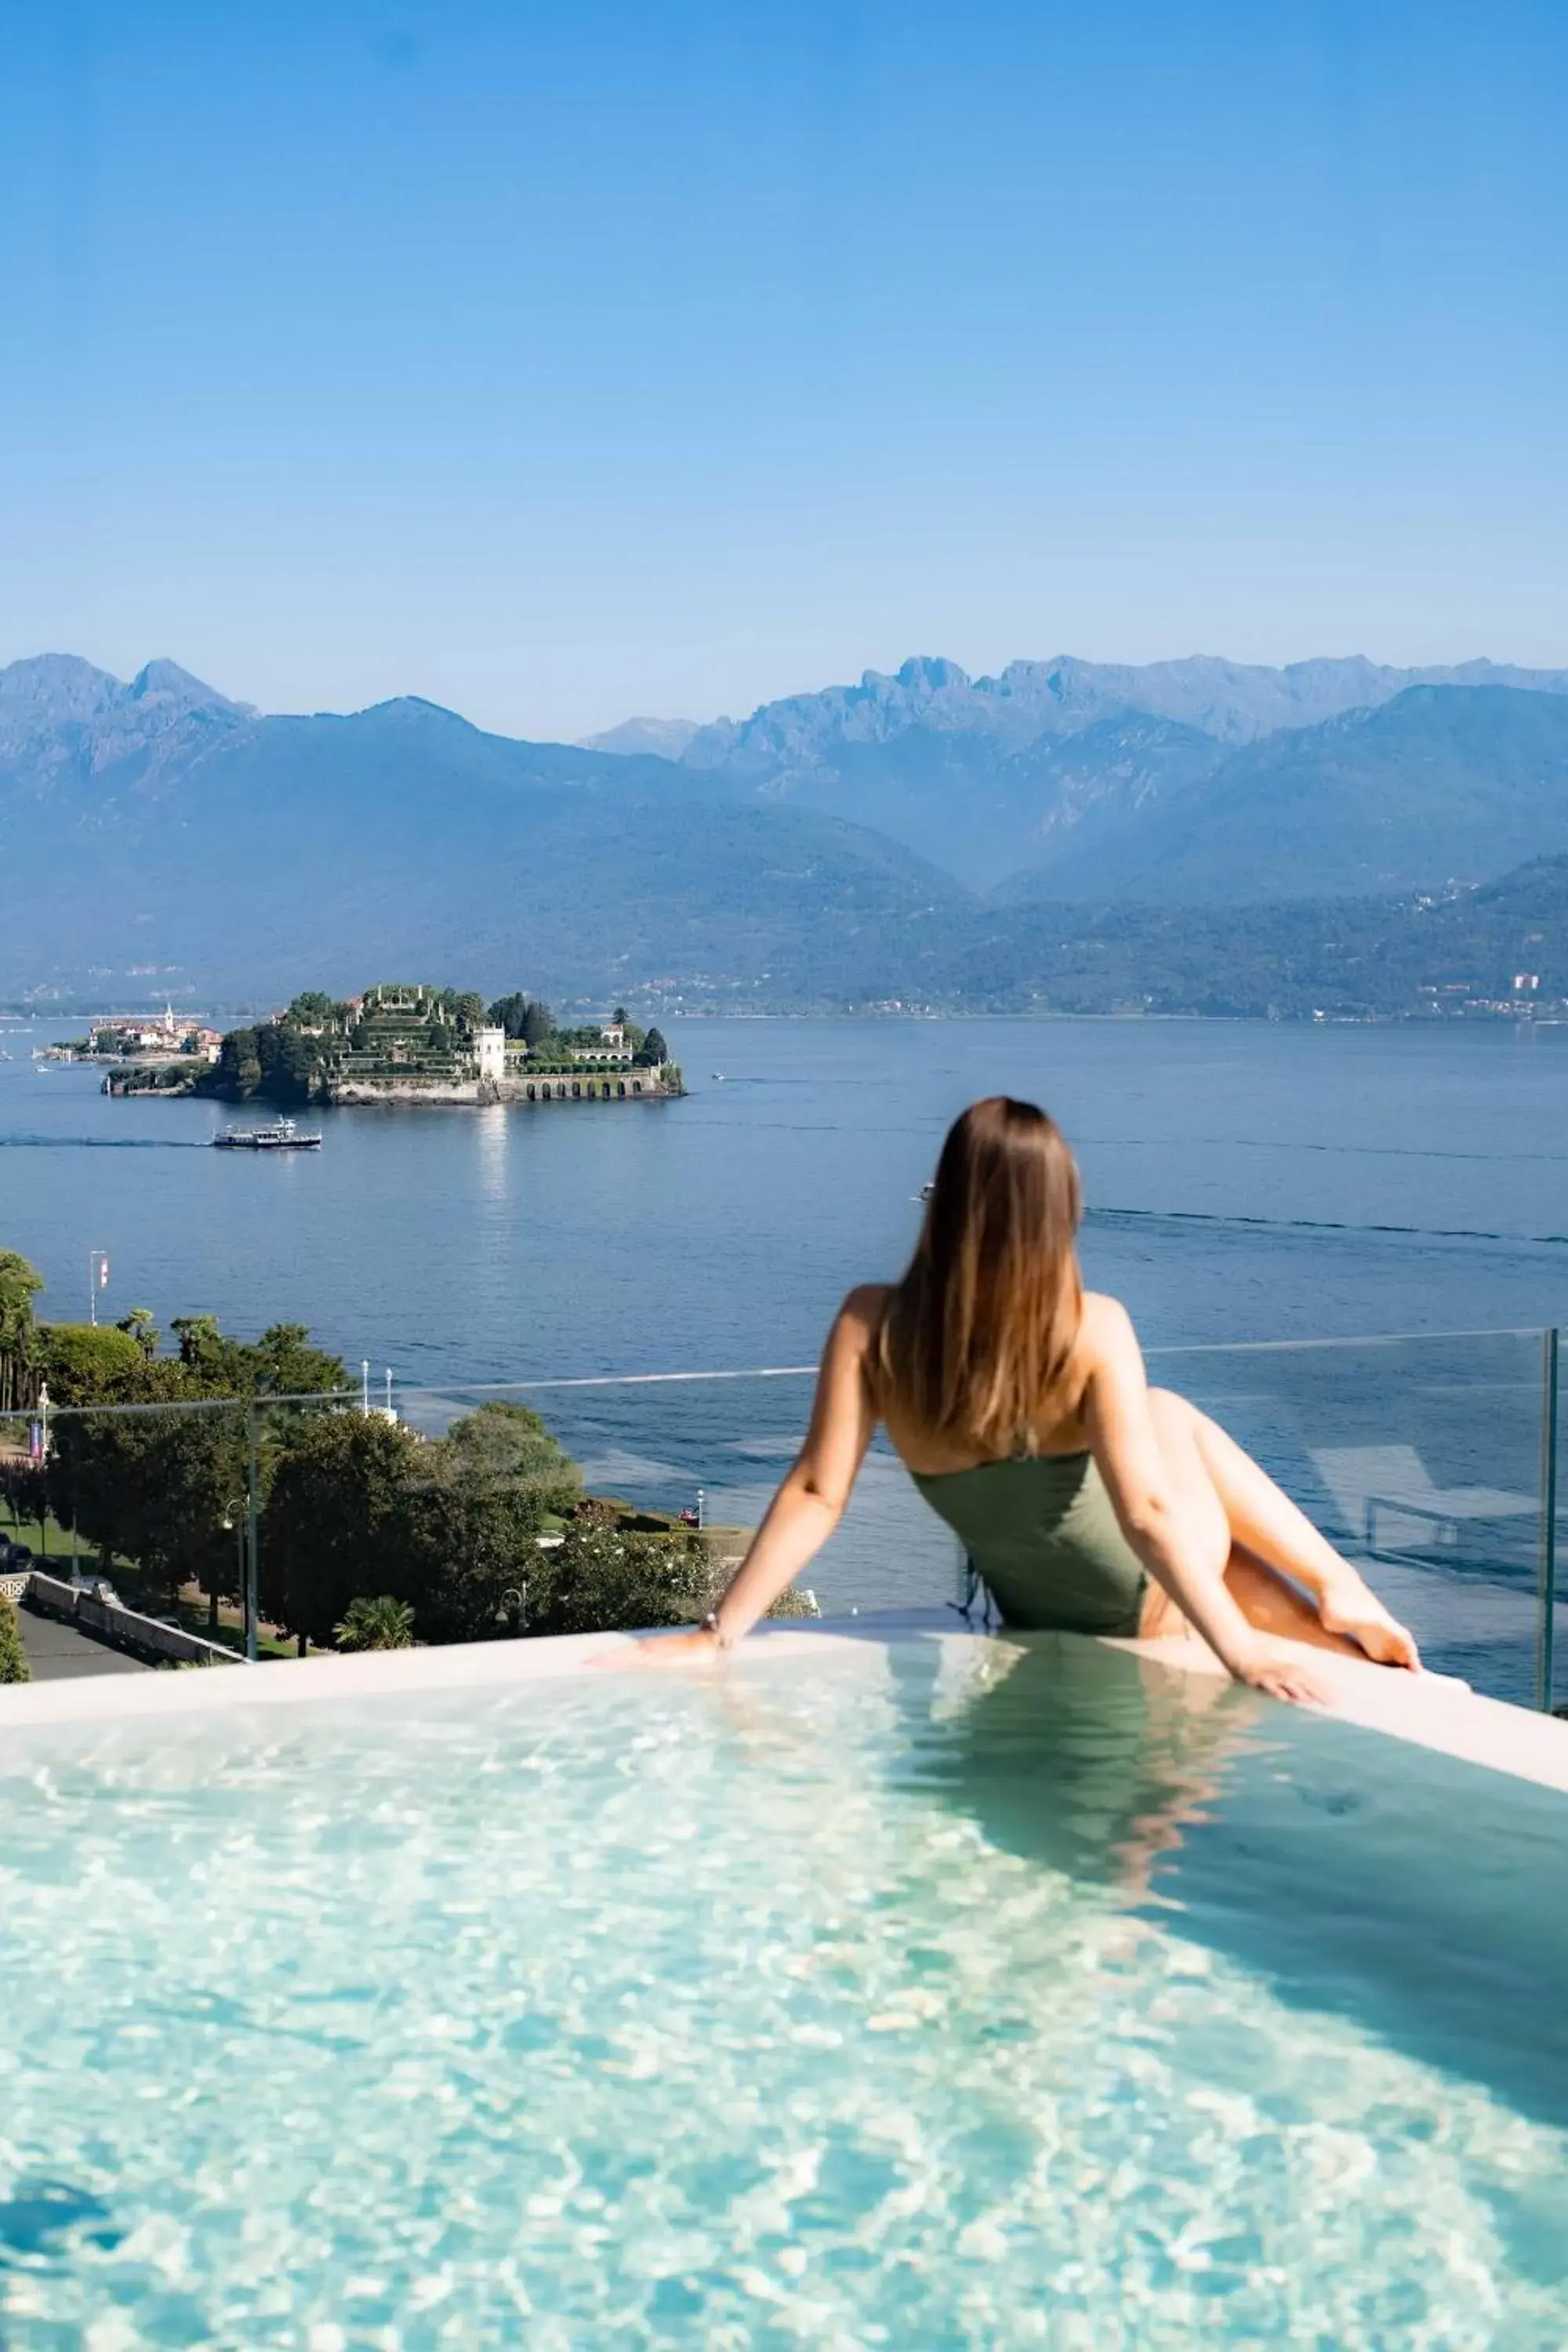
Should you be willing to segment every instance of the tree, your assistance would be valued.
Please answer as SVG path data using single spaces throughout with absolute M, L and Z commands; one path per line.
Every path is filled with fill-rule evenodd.
M 281 1104 L 302 1104 L 315 1099 L 322 1086 L 327 1058 L 334 1040 L 328 1031 L 333 1010 L 330 1000 L 319 994 L 300 998 L 279 1020 L 228 1033 L 222 1041 L 216 1064 L 196 1079 L 196 1092 L 236 1101 L 260 1096 Z M 321 1021 L 295 1018 L 300 1005 L 326 1008 Z
M 313 1099 L 321 1079 L 325 1057 L 325 1045 L 320 1035 L 285 1023 L 271 1023 L 255 1032 L 261 1075 L 258 1091 L 276 1104 L 304 1104 Z
M 160 1351 L 163 1335 L 157 1328 L 151 1309 L 143 1306 L 132 1307 L 128 1315 L 118 1321 L 116 1328 L 130 1337 L 144 1359 L 155 1358 Z
M 47 1482 L 42 1466 L 26 1458 L 10 1456 L 0 1461 L 0 1496 L 4 1497 L 14 1525 L 27 1521 L 41 1521 L 47 1513 L 48 1506 Z
M 549 1006 L 521 992 L 514 992 L 497 1000 L 489 1006 L 487 1018 L 490 1025 L 503 1026 L 510 1040 L 521 1040 L 531 1051 L 538 1049 L 554 1034 L 554 1021 Z
M 537 1498 L 542 1510 L 564 1516 L 576 1508 L 581 1498 L 581 1474 L 537 1413 L 511 1402 L 489 1402 L 452 1423 L 436 1458 L 439 1473 L 449 1483 L 462 1484 L 479 1494 L 525 1490 Z
M 171 1328 L 176 1342 L 180 1361 L 189 1370 L 203 1373 L 215 1367 L 224 1345 L 217 1317 L 206 1311 L 173 1318 Z
M 7 1597 L 0 1596 L 0 1685 L 26 1683 L 30 1678 L 30 1670 L 22 1646 L 14 1606 Z
M 634 1056 L 636 1066 L 646 1067 L 658 1067 L 669 1060 L 668 1045 L 658 1026 L 649 1029 Z
M 217 1318 L 208 1312 L 176 1318 L 172 1324 L 182 1364 L 195 1375 L 204 1394 L 255 1397 L 340 1394 L 351 1385 L 342 1358 L 312 1345 L 307 1326 L 290 1323 L 269 1326 L 255 1342 L 244 1342 L 223 1334 Z
M 354 1600 L 389 1593 L 395 1599 L 410 1600 L 402 1573 L 407 1545 L 400 1513 L 417 1444 L 406 1431 L 375 1415 L 327 1410 L 299 1418 L 278 1455 L 261 1521 L 259 1545 L 260 1599 L 263 1614 L 302 1640 L 327 1643 Z
M 399 1649 L 414 1645 L 415 1612 L 409 1606 L 387 1594 L 372 1598 L 361 1597 L 352 1602 L 333 1633 L 339 1650 L 362 1651 Z
M 509 1592 L 527 1586 L 539 1557 L 537 1538 L 549 1514 L 569 1512 L 581 1497 L 580 1475 L 536 1413 L 513 1403 L 491 1402 L 459 1419 L 440 1442 L 419 1449 L 404 1499 L 399 1523 L 403 1551 L 398 1590 L 415 1603 L 426 1638 L 444 1642 L 486 1638 L 495 1632 Z
M 34 1391 L 35 1354 L 37 1333 L 32 1301 L 42 1286 L 42 1278 L 26 1260 L 13 1251 L 0 1251 L 0 1410 L 31 1402 Z
M 537 1540 L 546 1517 L 540 1495 L 524 1485 L 485 1488 L 437 1462 L 435 1476 L 410 1480 L 401 1498 L 392 1538 L 396 1549 L 389 1562 L 397 1591 L 414 1605 L 426 1637 L 437 1642 L 465 1642 L 496 1634 L 509 1591 L 526 1588 L 542 1555 Z
M 453 1009 L 459 1027 L 470 1034 L 486 1022 L 485 1002 L 479 994 L 471 992 L 459 994 L 456 997 Z
M 330 996 L 319 990 L 300 992 L 291 1003 L 283 1018 L 300 1028 L 322 1029 L 332 1021 L 337 1009 Z
M 574 1468 L 536 1417 L 521 1407 L 491 1405 L 464 1418 L 446 1439 L 425 1444 L 377 1416 L 333 1411 L 298 1420 L 278 1452 L 261 1529 L 260 1576 L 263 1613 L 308 1641 L 327 1642 L 355 1601 L 390 1599 L 415 1611 L 424 1638 L 437 1642 L 483 1639 L 498 1632 L 509 1591 L 529 1586 L 542 1556 L 536 1540 L 550 1508 L 570 1507 L 580 1491 Z
M 172 1594 L 192 1580 L 209 1592 L 232 1593 L 237 1577 L 231 1507 L 244 1491 L 247 1465 L 244 1414 L 201 1405 L 198 1388 L 182 1364 L 166 1359 L 142 1359 L 135 1372 L 115 1382 L 114 1402 L 145 1407 L 144 1411 L 66 1413 L 52 1426 L 52 1452 L 47 1473 L 51 1508 L 100 1550 L 106 1562 L 117 1556 L 129 1560 L 157 1588 Z
M 235 1351 L 231 1360 L 237 1385 L 259 1396 L 319 1395 L 342 1391 L 350 1386 L 346 1366 L 337 1354 L 311 1344 L 308 1327 L 292 1322 L 268 1326 L 255 1343 L 225 1343 Z
M 43 1323 L 37 1328 L 36 1367 L 56 1406 L 117 1401 L 126 1391 L 126 1383 L 134 1381 L 145 1360 L 132 1336 L 116 1327 Z
M 486 1013 L 489 1025 L 502 1027 L 510 1040 L 522 1035 L 522 1019 L 528 1004 L 527 997 L 519 992 L 513 992 L 491 1002 Z
M 228 1099 L 247 1099 L 258 1091 L 263 1076 L 258 1040 L 259 1032 L 251 1026 L 226 1034 L 221 1041 L 218 1060 L 205 1081 L 206 1088 Z
M 529 1601 L 529 1632 L 537 1634 L 644 1630 L 692 1622 L 700 1615 L 710 1572 L 706 1553 L 697 1539 L 621 1532 L 589 1520 L 569 1527 L 559 1547 L 540 1553 Z

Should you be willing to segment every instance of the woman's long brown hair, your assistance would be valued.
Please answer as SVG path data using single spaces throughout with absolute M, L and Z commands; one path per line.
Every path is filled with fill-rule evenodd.
M 907 1271 L 890 1294 L 877 1342 L 877 1386 L 881 1408 L 925 1434 L 988 1458 L 1035 1451 L 1041 1424 L 1067 1411 L 1073 1401 L 1060 1393 L 1081 1320 L 1082 1293 L 1075 1244 L 1081 1209 L 1080 1180 L 1071 1152 L 1052 1119 L 1036 1105 L 997 1096 L 976 1102 L 955 1121 L 945 1140 L 919 1241 Z

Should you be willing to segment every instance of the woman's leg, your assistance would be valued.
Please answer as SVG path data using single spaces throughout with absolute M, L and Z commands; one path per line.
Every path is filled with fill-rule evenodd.
M 1151 1392 L 1151 1409 L 1168 1473 L 1205 1554 L 1250 1622 L 1271 1634 L 1326 1648 L 1404 1664 L 1415 1662 L 1415 1646 L 1306 1517 L 1232 1440 L 1183 1399 L 1167 1391 Z M 1185 1620 L 1165 1594 L 1152 1591 L 1141 1630 L 1151 1637 L 1184 1630 Z M 1284 1578 L 1293 1575 L 1320 1592 L 1325 1586 L 1343 1599 L 1343 1606 L 1316 1608 Z M 1355 1599 L 1352 1585 L 1364 1594 L 1364 1605 Z
M 1234 1542 L 1261 1562 L 1319 1593 L 1324 1585 L 1341 1583 L 1357 1573 L 1292 1500 L 1221 1426 L 1172 1391 L 1159 1391 L 1159 1411 L 1166 1419 L 1182 1418 L 1189 1423 L 1199 1453 L 1224 1507 Z
M 1350 1635 L 1359 1648 L 1377 1661 L 1417 1669 L 1421 1662 L 1415 1642 L 1376 1597 L 1353 1565 L 1343 1558 L 1260 1466 L 1215 1423 L 1172 1392 L 1160 1391 L 1159 1413 L 1170 1422 L 1185 1421 L 1226 1513 L 1234 1543 L 1254 1561 L 1306 1587 L 1315 1601 L 1318 1619 L 1331 1633 Z

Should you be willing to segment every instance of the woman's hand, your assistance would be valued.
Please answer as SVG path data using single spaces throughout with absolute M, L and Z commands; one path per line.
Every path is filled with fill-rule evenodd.
M 867 1355 L 880 1308 L 882 1292 L 869 1288 L 850 1293 L 827 1339 L 805 1444 L 773 1499 L 744 1559 L 715 1605 L 725 1620 L 723 1636 L 705 1626 L 647 1637 L 603 1659 L 605 1667 L 702 1664 L 722 1656 L 761 1620 L 837 1527 L 874 1432 L 876 1418 L 866 1372 Z
M 1321 1707 L 1331 1704 L 1331 1694 L 1326 1682 L 1291 1644 L 1265 1636 L 1256 1636 L 1243 1652 L 1226 1662 L 1235 1679 L 1272 1697 L 1292 1704 Z
M 1343 1579 L 1325 1585 L 1319 1598 L 1319 1614 L 1325 1630 L 1352 1638 L 1373 1662 L 1420 1672 L 1422 1668 L 1418 1648 L 1409 1632 L 1394 1618 L 1360 1578 L 1351 1570 Z
M 603 1670 L 634 1670 L 654 1666 L 700 1663 L 723 1655 L 723 1646 L 712 1632 L 700 1626 L 642 1637 L 628 1648 L 618 1647 L 589 1661 L 591 1665 Z
M 702 1626 L 652 1635 L 641 1638 L 637 1644 L 637 1656 L 645 1663 L 666 1663 L 687 1662 L 696 1658 L 716 1658 L 723 1654 L 724 1646 L 711 1629 Z

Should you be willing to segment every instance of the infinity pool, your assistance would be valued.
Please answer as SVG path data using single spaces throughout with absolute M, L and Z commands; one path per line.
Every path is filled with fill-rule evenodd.
M 226 2347 L 819 2347 L 1316 2346 L 1554 2352 L 1568 2339 L 1568 2032 L 1563 1998 L 1568 1800 L 1081 1642 L 1025 1644 L 917 1641 L 774 1657 L 763 1643 L 725 1677 L 624 1675 L 0 1734 L 0 2343 L 10 2352 Z

